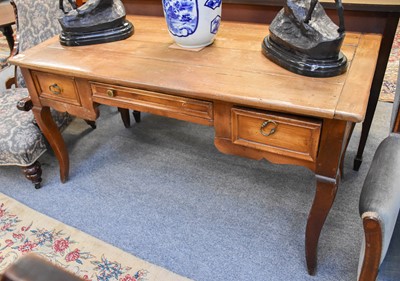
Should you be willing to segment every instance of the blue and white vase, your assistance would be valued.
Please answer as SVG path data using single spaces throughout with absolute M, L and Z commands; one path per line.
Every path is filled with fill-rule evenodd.
M 162 0 L 164 13 L 168 28 L 170 34 L 178 45 L 185 48 L 199 48 L 209 45 L 213 42 L 219 27 L 221 19 L 221 10 L 222 0 Z

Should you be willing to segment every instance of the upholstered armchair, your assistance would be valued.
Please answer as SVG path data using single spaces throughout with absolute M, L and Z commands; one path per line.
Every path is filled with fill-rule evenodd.
M 375 153 L 371 166 L 364 183 L 361 194 L 359 204 L 359 210 L 363 224 L 365 237 L 360 256 L 359 271 L 359 281 L 370 281 L 378 279 L 387 281 L 396 280 L 400 280 L 400 217 L 398 216 L 400 207 L 400 112 L 399 108 L 400 90 L 400 75 L 398 76 L 396 95 L 393 109 L 390 135 L 381 142 Z
M 18 68 L 16 70 L 15 88 L 9 89 L 0 93 L 0 166 L 13 165 L 21 167 L 27 179 L 31 180 L 36 188 L 39 188 L 42 180 L 41 176 L 42 172 L 38 158 L 47 150 L 45 139 L 37 125 L 35 124 L 33 114 L 29 111 L 32 107 L 28 91 L 25 87 L 25 82 Z M 57 19 L 61 14 L 59 8 L 58 1 L 50 0 L 11 0 L 16 14 L 17 32 L 17 39 L 12 56 L 34 46 L 47 39 L 59 33 L 61 29 Z M 51 113 L 59 128 L 62 129 L 72 120 L 68 114 L 54 111 Z M 94 127 L 94 122 L 89 124 Z M 17 102 L 19 105 L 17 109 Z
M 25 87 L 25 82 L 19 68 L 16 68 L 15 79 L 7 84 L 8 89 L 14 83 L 16 87 L 0 93 L 0 166 L 12 165 L 20 166 L 27 179 L 31 180 L 36 188 L 40 188 L 42 171 L 38 158 L 45 152 L 47 148 L 45 139 L 35 122 L 33 115 L 30 111 L 32 107 L 32 103 L 29 97 L 29 93 Z M 13 56 L 30 48 L 60 33 L 61 27 L 57 19 L 63 15 L 58 1 L 54 0 L 9 0 L 15 9 L 17 28 L 17 36 L 14 49 L 12 53 Z M 66 127 L 72 118 L 66 113 L 62 113 L 52 110 L 52 116 L 60 130 Z M 118 108 L 126 128 L 130 126 L 129 109 Z M 133 115 L 136 121 L 140 122 L 140 112 L 134 111 Z M 71 7 L 69 1 L 64 0 L 64 6 L 67 12 Z M 96 127 L 95 122 L 85 120 L 92 128 Z M 76 4 L 81 5 L 84 1 L 76 1 Z

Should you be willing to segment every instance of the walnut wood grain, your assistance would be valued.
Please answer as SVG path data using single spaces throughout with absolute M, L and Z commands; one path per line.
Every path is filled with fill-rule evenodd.
M 381 37 L 377 35 L 370 35 L 367 42 L 363 35 L 349 33 L 344 43 L 343 49 L 350 62 L 349 72 L 339 76 L 325 79 L 313 78 L 305 79 L 278 66 L 264 57 L 261 52 L 261 43 L 267 32 L 266 25 L 246 24 L 223 22 L 215 42 L 212 46 L 199 52 L 191 52 L 168 48 L 173 42 L 167 32 L 164 19 L 137 16 L 131 19 L 135 24 L 135 35 L 126 40 L 93 46 L 87 46 L 76 48 L 64 48 L 59 45 L 58 38 L 54 38 L 39 47 L 43 52 L 36 52 L 37 47 L 28 50 L 24 57 L 14 58 L 12 62 L 23 67 L 57 73 L 62 72 L 90 80 L 99 80 L 112 84 L 116 84 L 143 90 L 166 93 L 204 100 L 219 100 L 264 109 L 271 109 L 283 112 L 326 118 L 336 118 L 361 122 L 364 115 L 368 99 L 362 94 L 358 100 L 349 100 L 351 89 L 344 88 L 347 78 L 357 74 L 357 78 L 361 75 L 352 70 L 352 60 L 357 51 L 363 53 L 359 48 L 372 45 L 372 49 L 379 44 Z M 371 52 L 370 56 L 362 58 L 366 64 L 376 62 L 377 52 Z M 362 92 L 371 85 L 371 80 L 365 79 L 361 88 L 353 89 L 353 92 Z M 112 52 L 125 59 L 117 60 L 112 56 L 101 55 Z M 158 83 L 154 83 L 154 76 L 157 76 Z M 41 57 L 44 51 L 47 58 Z M 111 76 L 109 69 L 114 70 Z M 348 100 L 348 107 L 344 106 Z M 51 65 L 45 62 L 52 61 Z M 336 112 L 338 105 L 340 110 Z
M 398 114 L 395 119 L 394 123 L 393 132 L 399 133 L 400 131 L 400 115 Z
M 353 124 L 363 120 L 366 109 L 381 39 L 380 35 L 373 34 L 347 33 L 342 50 L 349 59 L 349 71 L 339 76 L 327 78 L 314 78 L 301 76 L 288 71 L 269 61 L 261 52 L 261 43 L 269 28 L 264 24 L 250 24 L 223 21 L 215 41 L 212 45 L 197 52 L 171 48 L 173 41 L 169 35 L 163 18 L 141 16 L 127 17 L 135 26 L 135 34 L 126 40 L 97 45 L 68 48 L 61 46 L 56 37 L 28 50 L 21 56 L 14 57 L 11 62 L 21 67 L 34 105 L 33 111 L 39 125 L 53 149 L 60 164 L 60 175 L 62 182 L 68 178 L 69 164 L 66 146 L 49 113 L 49 107 L 89 120 L 96 120 L 99 114 L 97 105 L 102 104 L 128 109 L 147 112 L 215 127 L 215 145 L 220 152 L 259 160 L 266 159 L 274 163 L 300 165 L 308 168 L 316 173 L 316 192 L 307 223 L 305 238 L 307 267 L 310 273 L 315 273 L 317 258 L 317 246 L 322 227 L 335 198 L 340 174 L 339 169 Z M 271 118 L 280 123 L 282 130 L 272 137 L 273 145 L 256 133 L 250 132 L 247 127 L 253 128 L 259 132 L 258 123 L 265 117 Z M 56 98 L 45 91 L 55 81 L 71 83 L 64 94 Z M 238 111 L 250 113 L 245 116 L 237 117 Z
M 77 106 L 81 106 L 80 98 L 79 97 L 77 87 L 74 80 L 74 77 L 63 76 L 50 74 L 41 72 L 32 72 L 33 77 L 37 88 L 39 93 L 39 97 L 41 98 L 53 100 L 60 101 L 72 104 Z
M 240 145 L 250 147 L 263 151 L 268 151 L 274 153 L 302 159 L 313 162 L 316 158 L 318 148 L 321 125 L 320 120 L 315 120 L 267 112 L 263 112 L 238 108 L 232 108 L 232 143 Z M 266 128 L 261 128 L 264 124 Z
M 103 104 L 126 108 L 131 108 L 136 110 L 174 118 L 182 120 L 210 126 L 213 124 L 213 110 L 211 102 L 191 98 L 179 97 L 158 92 L 148 91 L 112 85 L 94 83 L 90 83 L 92 88 L 93 97 L 93 101 Z M 123 114 L 125 118 L 130 115 Z M 121 114 L 125 111 L 120 110 Z
M 340 177 L 339 169 L 341 160 L 343 156 L 347 141 L 346 137 L 351 137 L 346 133 L 351 127 L 353 123 L 340 120 L 323 119 L 321 138 L 316 169 L 316 190 L 313 203 L 308 217 L 305 238 L 305 247 L 307 267 L 310 275 L 314 275 L 317 263 L 317 247 L 320 234 L 325 221 L 334 201 L 339 183 Z
M 235 105 L 216 102 L 214 105 L 214 116 L 215 136 L 214 143 L 217 149 L 221 152 L 227 154 L 235 155 L 252 159 L 257 160 L 265 159 L 276 164 L 289 164 L 300 165 L 308 168 L 313 171 L 315 171 L 316 161 L 311 158 L 304 155 L 287 151 L 282 151 L 282 149 L 272 148 L 268 146 L 268 141 L 266 138 L 264 141 L 257 144 L 251 144 L 248 139 L 243 146 L 243 142 L 234 142 L 237 138 L 237 132 L 234 132 L 234 128 L 235 116 L 231 113 L 235 111 L 234 106 Z M 313 139 L 312 142 L 319 140 L 319 132 L 317 135 L 317 140 Z M 296 119 L 288 119 L 294 122 L 299 121 Z M 260 127 L 255 130 L 259 131 Z M 227 124 L 231 124 L 228 127 Z
M 46 138 L 54 152 L 59 162 L 60 168 L 60 179 L 63 183 L 67 180 L 69 173 L 69 157 L 67 149 L 65 143 L 59 130 L 51 115 L 50 108 L 42 105 L 40 99 L 40 95 L 36 88 L 35 83 L 30 71 L 24 68 L 21 68 L 21 71 L 24 77 L 33 105 L 32 111 L 34 115 L 37 124 Z
M 53 150 L 59 162 L 60 166 L 60 179 L 63 184 L 67 180 L 69 173 L 69 157 L 68 153 L 67 148 L 61 135 L 54 121 L 53 121 L 49 107 L 38 107 L 34 106 L 32 110 L 37 123 Z
M 358 281 L 375 281 L 377 277 L 379 269 L 381 257 L 382 249 L 383 245 L 382 244 L 383 239 L 382 234 L 381 225 L 379 219 L 375 217 L 371 216 L 363 217 L 363 225 L 365 236 L 365 251 L 363 257 L 363 262 Z

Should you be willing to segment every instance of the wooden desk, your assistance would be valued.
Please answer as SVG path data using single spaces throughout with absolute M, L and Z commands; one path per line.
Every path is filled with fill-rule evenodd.
M 13 8 L 10 3 L 0 3 L 0 30 L 6 38 L 10 49 L 10 53 L 13 50 L 14 42 L 12 25 L 15 24 L 15 19 L 14 12 Z
M 379 97 L 393 41 L 399 21 L 400 11 L 400 0 L 342 0 L 344 9 L 346 31 L 369 33 L 377 33 L 382 34 L 382 41 L 370 96 L 366 116 L 362 126 L 362 130 L 358 150 L 354 162 L 354 170 L 358 170 L 362 162 L 362 157 Z M 269 24 L 275 17 L 284 4 L 285 0 L 223 0 L 223 20 Z M 146 15 L 163 16 L 161 2 L 157 0 L 123 0 L 125 6 L 128 13 L 138 15 Z M 334 0 L 320 0 L 330 18 L 337 22 L 338 19 Z
M 198 52 L 171 48 L 172 40 L 168 34 L 164 18 L 135 16 L 130 18 L 135 27 L 135 34 L 127 40 L 98 45 L 78 47 L 64 47 L 54 38 L 13 58 L 11 62 L 21 67 L 34 105 L 33 112 L 37 121 L 59 160 L 61 182 L 67 181 L 69 169 L 69 158 L 63 139 L 51 117 L 49 107 L 68 112 L 84 119 L 95 120 L 98 116 L 98 105 L 102 104 L 147 112 L 214 127 L 215 131 L 215 145 L 222 152 L 260 160 L 264 158 L 274 163 L 297 164 L 316 172 L 316 192 L 307 223 L 305 238 L 307 267 L 311 275 L 315 271 L 317 259 L 317 246 L 321 229 L 335 198 L 340 176 L 339 168 L 354 124 L 363 120 L 366 109 L 381 39 L 381 35 L 348 33 L 342 49 L 350 62 L 348 71 L 340 76 L 328 78 L 311 78 L 294 74 L 269 61 L 261 52 L 261 44 L 268 31 L 267 25 L 223 22 L 214 44 Z M 264 137 L 272 128 L 276 129 L 275 133 Z

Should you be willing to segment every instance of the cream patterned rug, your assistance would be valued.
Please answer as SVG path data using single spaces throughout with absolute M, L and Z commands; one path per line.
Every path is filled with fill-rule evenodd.
M 7 62 L 7 58 L 8 58 L 10 54 L 10 50 L 8 45 L 6 39 L 2 33 L 0 31 L 0 70 L 8 65 Z
M 392 47 L 391 52 L 387 66 L 384 79 L 381 90 L 380 97 L 379 101 L 389 102 L 393 102 L 396 89 L 398 70 L 399 70 L 400 54 L 400 23 L 399 23 Z
M 0 273 L 21 256 L 32 252 L 39 255 L 87 280 L 112 281 L 185 281 L 189 280 L 160 267 L 142 260 L 111 245 L 44 215 L 0 193 Z M 134 232 L 131 237 L 134 238 Z

